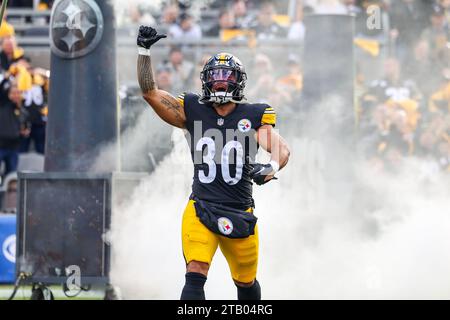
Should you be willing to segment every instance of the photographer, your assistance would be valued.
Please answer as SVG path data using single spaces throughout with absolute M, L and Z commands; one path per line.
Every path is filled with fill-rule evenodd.
M 16 83 L 5 79 L 0 85 L 0 162 L 5 162 L 5 172 L 3 173 L 5 176 L 9 173 L 17 170 L 19 153 L 20 139 L 22 137 L 28 136 L 30 133 L 28 122 L 28 116 L 23 107 L 23 96 Z

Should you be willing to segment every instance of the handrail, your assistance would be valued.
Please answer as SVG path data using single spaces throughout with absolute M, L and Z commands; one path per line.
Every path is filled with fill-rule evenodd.
M 8 17 L 12 16 L 16 17 L 17 16 L 23 17 L 23 16 L 27 17 L 28 16 L 48 16 L 48 18 L 51 14 L 51 10 L 36 10 L 32 9 L 14 8 L 8 8 L 7 13 Z
M 39 10 L 24 8 L 9 8 L 8 11 L 8 16 L 50 16 L 52 11 L 53 10 Z M 217 18 L 219 14 L 220 10 L 215 9 L 211 9 L 209 10 L 205 10 L 201 12 L 201 17 L 206 19 Z M 155 15 L 158 17 L 161 15 Z
M 225 46 L 248 47 L 248 41 L 244 40 L 235 40 L 224 42 L 217 38 L 203 38 L 201 39 L 167 39 L 162 43 L 155 44 L 155 47 L 165 47 L 174 45 L 183 46 L 205 47 L 210 46 Z M 37 46 L 50 47 L 50 41 L 49 37 L 35 36 L 17 36 L 17 43 L 21 46 Z M 288 47 L 302 46 L 302 42 L 295 41 L 287 39 L 266 39 L 264 40 L 258 40 L 257 46 L 265 46 Z M 134 46 L 136 42 L 133 36 L 128 37 L 118 36 L 117 42 L 119 47 Z

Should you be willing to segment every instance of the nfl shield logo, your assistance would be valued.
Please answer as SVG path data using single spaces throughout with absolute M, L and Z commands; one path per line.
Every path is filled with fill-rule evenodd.
M 223 126 L 224 124 L 224 119 L 223 118 L 219 118 L 217 122 L 217 123 L 219 126 Z

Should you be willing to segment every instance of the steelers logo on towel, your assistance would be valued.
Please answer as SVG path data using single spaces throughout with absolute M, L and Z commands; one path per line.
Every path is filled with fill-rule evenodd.
M 246 119 L 242 119 L 238 124 L 238 130 L 243 133 L 246 133 L 250 131 L 252 127 L 252 124 L 250 120 Z
M 104 25 L 103 15 L 97 3 L 93 0 L 61 0 L 56 2 L 53 8 L 50 28 L 51 48 L 53 53 L 62 58 L 69 59 L 73 59 L 81 57 L 90 53 L 96 48 L 102 38 Z
M 227 218 L 223 217 L 218 219 L 218 226 L 221 233 L 225 235 L 230 235 L 233 231 L 233 225 L 231 221 Z

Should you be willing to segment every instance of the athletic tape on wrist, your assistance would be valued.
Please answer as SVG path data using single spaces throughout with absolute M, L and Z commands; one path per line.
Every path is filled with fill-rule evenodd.
M 279 171 L 280 169 L 280 165 L 275 160 L 271 160 L 269 164 L 270 164 L 275 172 L 275 173 Z
M 146 49 L 142 47 L 138 47 L 138 51 L 139 55 L 150 56 L 150 49 Z

